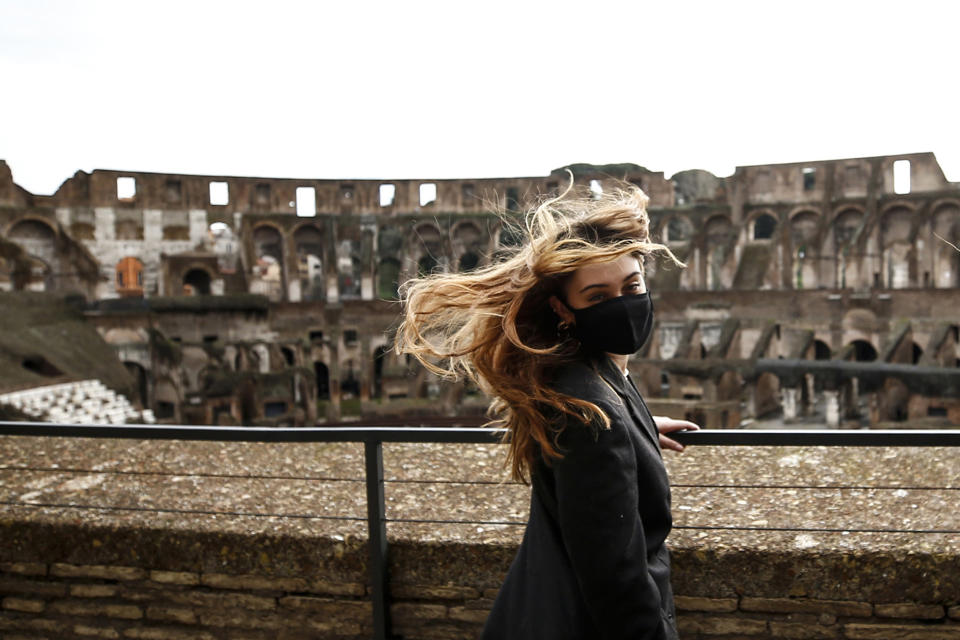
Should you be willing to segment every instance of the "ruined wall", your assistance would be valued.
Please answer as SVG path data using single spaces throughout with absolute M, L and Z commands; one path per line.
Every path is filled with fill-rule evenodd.
M 272 374 L 300 366 L 311 370 L 321 418 L 477 411 L 483 401 L 470 386 L 444 384 L 389 352 L 399 284 L 420 273 L 469 270 L 484 265 L 517 240 L 493 209 L 515 217 L 542 196 L 566 186 L 567 174 L 558 170 L 545 177 L 474 180 L 305 180 L 203 176 L 98 170 L 73 176 L 52 196 L 33 196 L 15 185 L 5 164 L 0 169 L 0 230 L 19 257 L 0 258 L 0 288 L 84 293 L 88 299 L 206 296 L 208 300 L 262 295 L 274 308 L 255 322 L 204 314 L 202 302 L 175 322 L 172 314 L 127 317 L 127 323 L 150 322 L 161 334 L 185 340 L 186 364 L 156 366 L 151 350 L 117 345 L 132 371 L 163 377 L 164 403 L 176 399 L 173 416 L 182 417 L 187 395 L 201 393 L 197 380 L 251 373 Z M 669 178 L 636 165 L 570 165 L 577 184 L 597 189 L 611 188 L 614 179 L 630 181 L 650 193 L 651 232 L 688 265 L 683 269 L 648 260 L 646 277 L 657 302 L 658 332 L 635 366 L 649 395 L 713 426 L 736 426 L 740 418 L 778 411 L 797 394 L 798 417 L 824 413 L 821 383 L 811 377 L 802 388 L 768 374 L 755 378 L 736 370 L 704 375 L 677 369 L 676 360 L 704 361 L 787 357 L 791 331 L 811 337 L 806 351 L 789 357 L 868 360 L 871 353 L 890 363 L 927 358 L 943 368 L 957 366 L 955 299 L 960 287 L 960 254 L 946 242 L 960 243 L 960 189 L 946 181 L 932 153 L 742 167 L 725 179 L 694 169 Z M 877 398 L 851 391 L 845 396 L 849 416 L 960 417 L 960 410 L 912 394 L 882 406 Z M 910 319 L 909 336 L 899 351 L 883 351 L 893 330 L 902 319 Z M 905 163 L 909 185 L 896 181 L 894 167 Z M 229 415 L 250 415 L 234 397 Z M 142 391 L 144 403 L 157 402 L 153 387 Z M 199 400 L 221 412 L 227 400 Z

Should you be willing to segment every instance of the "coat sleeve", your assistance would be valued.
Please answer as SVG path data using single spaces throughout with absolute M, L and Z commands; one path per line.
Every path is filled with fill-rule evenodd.
M 619 412 L 602 402 L 597 404 L 611 419 L 610 430 L 570 422 L 562 433 L 559 442 L 564 451 L 564 458 L 553 463 L 559 525 L 566 550 L 590 614 L 603 639 L 659 640 L 667 637 L 661 614 L 661 597 L 656 584 L 648 570 L 646 540 L 638 509 L 637 462 L 635 449 Z

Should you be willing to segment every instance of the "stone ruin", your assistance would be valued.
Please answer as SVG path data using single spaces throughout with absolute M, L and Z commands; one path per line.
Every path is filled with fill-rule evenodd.
M 8 165 L 0 160 L 0 292 L 6 309 L 49 304 L 58 322 L 10 317 L 0 353 L 7 366 L 0 378 L 0 393 L 90 379 L 90 360 L 73 352 L 75 341 L 51 338 L 89 324 L 126 371 L 95 376 L 161 423 L 295 425 L 361 420 L 482 421 L 487 399 L 468 384 L 441 381 L 389 349 L 398 318 L 397 286 L 415 273 L 471 269 L 496 259 L 499 250 L 517 241 L 504 222 L 568 183 L 562 168 L 542 177 L 464 180 L 305 180 L 163 174 L 111 170 L 79 171 L 50 196 L 33 195 L 14 183 Z M 947 181 L 932 153 L 740 167 L 728 178 L 693 169 L 668 177 L 637 165 L 571 165 L 576 182 L 599 191 L 626 180 L 649 194 L 653 236 L 668 245 L 688 268 L 648 263 L 648 279 L 657 304 L 657 330 L 631 366 L 653 410 L 720 428 L 771 415 L 789 422 L 825 422 L 832 426 L 882 425 L 893 422 L 921 426 L 960 425 L 958 310 L 960 298 L 960 228 L 960 185 Z M 46 330 L 42 344 L 25 345 Z

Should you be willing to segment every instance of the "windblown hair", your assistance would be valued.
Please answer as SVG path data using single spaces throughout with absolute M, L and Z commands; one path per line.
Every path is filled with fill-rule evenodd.
M 456 380 L 465 375 L 493 399 L 488 412 L 494 419 L 487 425 L 507 427 L 508 460 L 513 479 L 525 482 L 537 455 L 548 461 L 562 457 L 555 441 L 565 421 L 554 418 L 565 415 L 586 423 L 598 421 L 609 429 L 609 419 L 597 405 L 556 391 L 549 386 L 553 372 L 562 365 L 583 357 L 579 342 L 557 327 L 559 319 L 547 303 L 550 295 L 562 295 L 562 285 L 579 267 L 614 260 L 629 253 L 641 257 L 654 252 L 662 253 L 678 265 L 683 266 L 665 246 L 650 241 L 647 195 L 630 184 L 600 195 L 570 187 L 558 197 L 548 199 L 526 214 L 523 225 L 513 229 L 524 241 L 491 265 L 466 273 L 440 273 L 409 280 L 400 287 L 405 314 L 396 334 L 396 352 L 412 354 L 428 371 Z

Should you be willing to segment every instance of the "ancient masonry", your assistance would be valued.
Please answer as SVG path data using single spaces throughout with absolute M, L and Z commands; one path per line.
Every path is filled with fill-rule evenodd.
M 459 416 L 479 421 L 487 400 L 466 384 L 439 381 L 388 349 L 398 318 L 397 285 L 417 273 L 473 269 L 497 258 L 498 250 L 517 241 L 502 219 L 517 216 L 544 194 L 556 193 L 568 180 L 563 169 L 544 177 L 471 180 L 303 180 L 160 174 L 106 170 L 78 172 L 50 196 L 35 196 L 14 183 L 8 165 L 0 160 L 0 287 L 6 308 L 53 303 L 63 337 L 71 326 L 92 325 L 127 372 L 96 374 L 99 358 L 49 334 L 29 349 L 4 341 L 0 355 L 12 365 L 0 380 L 0 393 L 97 377 L 164 422 L 288 425 L 356 419 Z M 653 234 L 689 265 L 686 270 L 647 264 L 659 322 L 654 337 L 630 365 L 655 411 L 693 418 L 711 427 L 736 427 L 742 420 L 780 413 L 786 421 L 805 420 L 847 427 L 907 420 L 912 425 L 960 424 L 960 319 L 960 238 L 960 185 L 947 181 L 932 153 L 744 167 L 724 179 L 696 169 L 668 177 L 636 165 L 571 165 L 576 182 L 600 191 L 624 179 L 649 193 Z M 35 318 L 5 332 L 28 341 L 48 326 Z

